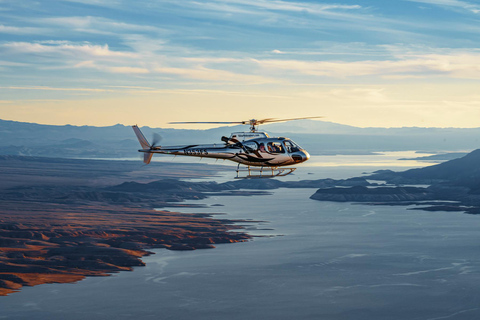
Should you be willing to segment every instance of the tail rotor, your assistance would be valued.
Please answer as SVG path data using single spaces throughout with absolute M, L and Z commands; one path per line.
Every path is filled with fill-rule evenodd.
M 162 139 L 162 138 L 158 133 L 154 133 L 153 136 L 153 142 L 154 143 L 150 144 L 141 131 L 137 125 L 132 126 L 132 127 L 142 148 L 140 151 L 139 149 L 139 151 L 144 153 L 143 157 L 143 161 L 145 164 L 149 164 L 152 158 L 153 154 L 152 150 L 157 150 L 161 148 L 158 145 Z
M 160 147 L 159 144 L 162 140 L 163 139 L 161 135 L 157 133 L 153 133 L 152 144 L 151 143 L 150 149 L 155 149 L 159 147 Z

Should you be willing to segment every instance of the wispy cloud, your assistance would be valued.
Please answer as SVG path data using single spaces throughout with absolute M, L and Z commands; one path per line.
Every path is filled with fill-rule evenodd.
M 110 50 L 108 45 L 76 44 L 67 43 L 63 42 L 46 44 L 42 43 L 18 42 L 8 42 L 0 45 L 0 47 L 8 50 L 13 53 L 27 53 L 68 55 L 78 57 L 87 57 L 91 56 L 104 57 L 134 57 L 135 53 L 114 51 Z
M 24 61 L 29 61 L 31 56 L 36 55 L 35 61 L 40 69 L 57 68 L 92 69 L 106 73 L 115 74 L 148 75 L 154 76 L 163 75 L 172 76 L 187 79 L 215 82 L 220 82 L 224 84 L 231 83 L 256 84 L 263 83 L 277 83 L 281 81 L 263 75 L 249 74 L 249 68 L 245 69 L 251 63 L 250 59 L 243 59 L 199 57 L 172 57 L 166 58 L 164 54 L 151 52 L 152 48 L 142 48 L 146 51 L 136 52 L 128 52 L 111 50 L 108 45 L 76 44 L 65 41 L 43 41 L 38 43 L 18 42 L 11 42 L 0 45 L 0 51 L 10 56 L 15 56 L 17 59 L 22 56 Z M 244 72 L 228 70 L 233 62 L 238 67 L 244 67 Z M 215 68 L 207 67 L 207 63 L 218 67 Z M 16 66 L 11 63 L 4 66 Z
M 60 17 L 42 18 L 34 19 L 33 22 L 37 22 L 42 25 L 61 27 L 62 30 L 67 29 L 73 30 L 79 32 L 106 34 L 111 34 L 116 32 L 129 33 L 147 32 L 154 33 L 164 33 L 167 31 L 152 25 L 125 23 L 127 22 L 121 22 L 106 18 L 93 16 L 71 16 L 67 17 Z
M 440 77 L 471 79 L 480 79 L 480 52 L 459 49 L 453 50 L 425 48 L 420 52 L 397 46 L 377 48 L 379 53 L 376 60 L 364 59 L 354 54 L 346 60 L 278 59 L 282 52 L 274 51 L 268 58 L 260 57 L 249 57 L 237 58 L 208 56 L 208 51 L 197 57 L 168 56 L 163 52 L 151 52 L 150 48 L 140 52 L 113 51 L 106 45 L 76 44 L 64 41 L 44 41 L 39 43 L 11 42 L 0 45 L 0 50 L 10 55 L 25 56 L 24 61 L 28 61 L 30 56 L 44 57 L 50 64 L 46 65 L 39 60 L 39 68 L 44 69 L 52 66 L 52 61 L 64 60 L 63 68 L 91 69 L 110 74 L 119 74 L 142 75 L 153 77 L 161 75 L 181 79 L 187 79 L 226 84 L 283 84 L 292 82 L 303 83 L 318 83 L 318 79 L 347 79 L 354 80 L 358 78 L 397 79 Z M 15 64 L 4 63 L 5 67 L 15 67 Z M 56 67 L 62 67 L 57 61 Z
M 30 64 L 17 62 L 7 61 L 0 61 L 0 66 L 4 66 L 17 67 L 22 67 L 27 66 Z
M 464 52 L 456 52 L 449 54 L 411 54 L 395 60 L 391 60 L 375 61 L 369 60 L 349 62 L 333 61 L 311 61 L 289 60 L 255 60 L 259 65 L 272 71 L 281 70 L 286 70 L 312 76 L 339 78 L 370 76 L 379 76 L 391 78 L 419 78 L 437 76 L 442 76 L 455 78 L 474 79 L 480 79 L 480 53 Z
M 458 8 L 466 10 L 476 14 L 480 13 L 480 5 L 458 0 L 409 0 L 407 1 L 422 3 L 435 5 L 454 8 Z
M 83 92 L 105 92 L 114 91 L 112 90 L 107 89 L 89 88 L 65 88 L 57 87 L 37 86 L 1 86 L 0 89 L 19 90 L 29 90 L 50 91 L 71 91 L 78 92 L 76 91 Z
M 84 4 L 97 6 L 104 7 L 118 7 L 122 5 L 123 1 L 121 0 L 59 0 L 65 2 L 79 3 Z
M 255 12 L 239 8 L 262 9 L 275 11 L 296 12 L 315 14 L 327 14 L 328 11 L 341 10 L 350 10 L 361 9 L 360 5 L 323 4 L 307 2 L 298 2 L 282 1 L 278 0 L 274 1 L 258 0 L 260 1 L 244 0 L 232 0 L 226 1 L 218 0 L 216 1 L 206 1 L 202 2 L 192 1 L 185 1 L 185 2 L 196 5 L 206 6 L 207 9 L 212 9 L 220 11 L 225 11 L 235 13 L 247 13 L 251 14 Z
M 32 34 L 41 34 L 46 32 L 46 29 L 42 28 L 31 27 L 27 27 L 7 26 L 2 24 L 1 26 L 0 24 L 0 33 L 11 34 L 19 35 Z
M 225 84 L 229 82 L 242 83 L 254 84 L 277 83 L 282 82 L 280 80 L 263 76 L 252 75 L 230 72 L 231 71 L 211 69 L 200 66 L 196 68 L 176 68 L 160 67 L 155 69 L 156 72 L 164 74 L 171 74 L 180 76 L 188 79 L 207 80 L 211 81 L 220 82 L 219 81 Z

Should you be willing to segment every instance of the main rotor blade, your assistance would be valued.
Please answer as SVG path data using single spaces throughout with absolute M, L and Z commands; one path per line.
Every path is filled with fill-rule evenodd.
M 322 116 L 317 116 L 313 117 L 303 117 L 299 118 L 281 119 L 271 119 L 273 118 L 258 120 L 257 119 L 257 123 L 260 124 L 266 123 L 281 122 L 296 120 L 308 119 L 325 118 Z
M 246 122 L 169 122 L 169 124 L 243 124 Z

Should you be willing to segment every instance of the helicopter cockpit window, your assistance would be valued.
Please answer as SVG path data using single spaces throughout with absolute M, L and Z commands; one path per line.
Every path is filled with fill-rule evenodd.
M 267 146 L 268 152 L 273 153 L 284 153 L 285 151 L 281 143 L 279 142 L 269 142 Z
M 285 142 L 284 140 L 285 147 L 288 153 L 290 153 L 300 151 L 301 147 L 297 145 L 297 144 L 290 140 L 286 140 Z

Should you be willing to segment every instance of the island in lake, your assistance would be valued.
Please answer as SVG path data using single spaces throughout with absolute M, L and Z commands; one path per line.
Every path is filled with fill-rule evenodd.
M 338 186 L 318 189 L 316 193 L 312 195 L 311 199 L 323 201 L 357 202 L 373 204 L 408 205 L 413 204 L 418 205 L 415 209 L 433 211 L 460 211 L 473 214 L 480 214 L 480 148 L 460 158 L 424 168 L 412 169 L 402 172 L 395 172 L 388 170 L 381 170 L 363 178 L 370 180 L 380 181 L 384 184 L 373 183 L 369 185 L 346 188 Z

